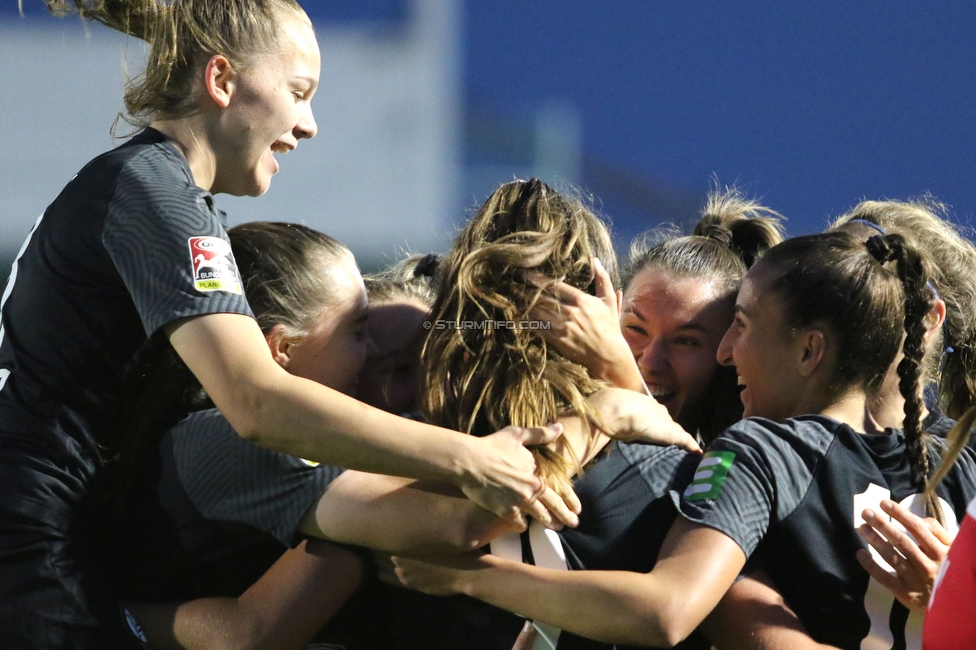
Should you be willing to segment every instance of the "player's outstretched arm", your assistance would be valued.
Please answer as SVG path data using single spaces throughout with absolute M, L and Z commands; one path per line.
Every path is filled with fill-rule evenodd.
M 549 443 L 562 433 L 559 427 L 525 429 L 512 426 L 484 438 L 458 435 L 451 431 L 391 415 L 314 382 L 288 374 L 273 361 L 258 325 L 249 317 L 236 314 L 212 314 L 176 322 L 168 328 L 170 342 L 241 437 L 277 451 L 346 468 L 413 478 L 435 479 L 453 483 L 478 504 L 520 528 L 524 528 L 524 513 L 545 519 L 545 507 L 537 501 L 546 488 L 535 472 L 535 461 L 525 445 Z
M 395 559 L 398 576 L 404 584 L 432 594 L 464 593 L 524 616 L 601 642 L 659 646 L 671 646 L 688 636 L 717 604 L 745 563 L 745 554 L 732 539 L 713 529 L 690 523 L 679 517 L 662 548 L 660 558 L 653 571 L 647 574 L 617 571 L 556 571 L 504 560 L 490 555 L 443 557 L 432 560 Z

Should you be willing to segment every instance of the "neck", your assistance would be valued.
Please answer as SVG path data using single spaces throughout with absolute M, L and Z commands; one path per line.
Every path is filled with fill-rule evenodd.
M 190 168 L 195 184 L 205 190 L 212 191 L 216 174 L 216 156 L 206 137 L 201 118 L 197 115 L 173 120 L 156 120 L 150 126 L 165 135 L 184 156 Z
M 903 428 L 905 414 L 904 410 L 905 404 L 905 399 L 899 392 L 886 391 L 887 394 L 883 395 L 872 402 L 870 407 L 871 413 L 878 423 L 885 427 L 896 428 Z M 923 401 L 921 405 L 921 419 L 923 420 L 928 416 L 929 412 Z
M 866 395 L 861 390 L 850 390 L 827 407 L 820 410 L 820 414 L 827 416 L 842 423 L 846 424 L 856 431 L 874 435 L 885 433 L 884 427 L 874 418 L 868 406 Z

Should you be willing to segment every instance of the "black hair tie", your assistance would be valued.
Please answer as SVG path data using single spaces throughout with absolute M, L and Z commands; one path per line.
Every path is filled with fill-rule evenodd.
M 875 235 L 869 238 L 864 243 L 872 257 L 882 264 L 889 262 L 899 256 L 898 253 L 888 240 L 888 235 Z
M 433 277 L 440 262 L 441 256 L 435 253 L 430 253 L 426 255 L 418 262 L 413 271 L 413 275 L 415 278 L 420 277 L 426 277 L 431 278 Z
M 703 237 L 714 240 L 728 248 L 732 248 L 733 235 L 732 231 L 727 227 L 719 224 L 715 224 L 708 227 L 702 234 Z

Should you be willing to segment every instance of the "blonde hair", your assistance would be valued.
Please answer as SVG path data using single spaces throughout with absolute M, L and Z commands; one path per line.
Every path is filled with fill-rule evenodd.
M 282 10 L 286 10 L 309 21 L 296 0 L 46 0 L 47 9 L 56 16 L 76 14 L 147 42 L 151 47 L 145 71 L 127 82 L 124 97 L 126 113 L 119 116 L 134 126 L 143 127 L 157 119 L 176 119 L 193 114 L 198 108 L 199 97 L 195 86 L 200 69 L 213 55 L 224 54 L 238 72 L 245 71 L 255 54 L 274 52 Z
M 370 304 L 385 304 L 400 300 L 412 300 L 431 308 L 436 297 L 435 286 L 435 275 L 440 257 L 432 253 L 427 255 L 412 255 L 379 272 L 364 275 L 363 279 L 368 295 Z
M 585 290 L 593 286 L 594 274 L 590 259 L 598 257 L 618 285 L 615 257 L 608 232 L 601 220 L 579 200 L 563 196 L 539 180 L 509 182 L 496 190 L 462 231 L 439 268 L 441 284 L 430 318 L 435 322 L 473 323 L 526 321 L 543 291 L 561 281 Z M 475 435 L 485 435 L 509 425 L 538 426 L 549 424 L 565 411 L 575 411 L 593 438 L 600 427 L 599 417 L 585 398 L 605 385 L 580 365 L 568 360 L 546 342 L 536 329 L 486 327 L 482 329 L 433 329 L 422 351 L 423 383 L 421 393 L 422 412 L 430 421 Z M 571 448 L 560 441 L 534 450 L 544 480 L 551 486 L 566 485 L 581 467 Z

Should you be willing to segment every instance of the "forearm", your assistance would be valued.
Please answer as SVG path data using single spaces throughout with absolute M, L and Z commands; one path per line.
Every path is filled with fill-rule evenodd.
M 260 579 L 238 598 L 204 598 L 180 604 L 127 604 L 143 628 L 152 648 L 167 650 L 271 650 L 300 650 L 345 602 L 357 587 L 362 573 L 362 560 L 348 551 L 323 542 L 307 542 L 284 554 Z
M 672 596 L 672 590 L 651 574 L 611 571 L 558 571 L 486 557 L 492 567 L 485 569 L 459 572 L 456 586 L 458 591 L 531 619 L 549 624 L 572 633 L 602 642 L 667 647 L 683 639 L 694 627 L 686 632 L 669 623 L 678 604 Z
M 809 636 L 803 624 L 764 574 L 756 574 L 737 581 L 702 624 L 702 629 L 718 650 L 828 650 L 835 647 L 818 643 Z
M 288 375 L 268 390 L 259 390 L 260 395 L 250 413 L 251 421 L 241 423 L 240 433 L 257 444 L 307 459 L 356 470 L 419 479 L 432 479 L 461 484 L 470 465 L 471 439 L 449 430 L 393 415 L 366 405 L 354 399 L 308 380 Z M 238 424 L 231 420 L 237 430 Z
M 303 522 L 301 530 L 308 534 L 343 543 L 365 546 L 393 554 L 410 555 L 458 553 L 476 549 L 511 528 L 510 524 L 478 506 L 451 485 L 429 481 L 417 481 L 361 472 L 349 471 L 343 473 L 329 488 Z
M 353 469 L 418 478 L 431 478 L 460 484 L 476 459 L 472 458 L 473 441 L 446 430 L 385 413 L 312 381 L 290 375 L 273 360 L 264 337 L 252 319 L 234 314 L 213 314 L 175 323 L 168 329 L 171 344 L 201 383 L 222 413 L 240 435 L 263 446 L 295 456 Z

